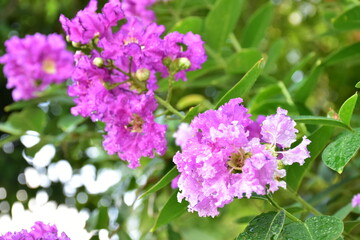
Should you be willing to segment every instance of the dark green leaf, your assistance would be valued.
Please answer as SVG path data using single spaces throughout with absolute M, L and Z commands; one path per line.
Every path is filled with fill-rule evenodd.
M 243 97 L 251 88 L 256 81 L 260 74 L 261 74 L 263 67 L 262 65 L 263 59 L 262 59 L 256 63 L 235 86 L 234 86 L 218 101 L 216 105 L 216 109 L 227 102 L 231 99 L 239 97 Z
M 324 151 L 322 155 L 322 159 L 326 166 L 338 172 L 338 173 L 342 173 L 343 169 L 348 162 L 355 156 L 358 151 L 360 147 L 360 130 L 358 129 L 352 132 L 346 132 L 342 134 L 333 142 L 328 145 Z
M 266 31 L 271 22 L 274 10 L 274 5 L 270 2 L 269 2 L 265 4 L 254 13 L 247 22 L 242 33 L 241 43 L 242 47 L 248 48 L 249 47 L 258 47 L 258 46 L 260 42 L 264 37 L 266 33 Z
M 273 212 L 263 213 L 259 215 L 252 220 L 250 222 L 243 233 L 240 234 L 237 238 L 237 240 L 246 240 L 250 239 L 255 240 L 276 240 L 279 236 L 284 224 L 285 218 L 285 214 L 283 210 L 279 212 Z
M 334 53 L 330 55 L 326 58 L 324 60 L 322 63 L 322 65 L 326 65 L 327 66 L 341 62 L 349 58 L 356 57 L 358 57 L 360 54 L 360 42 L 358 42 L 351 45 L 345 47 Z
M 344 224 L 344 228 L 346 232 L 351 232 L 356 226 L 360 225 L 360 220 L 356 220 L 354 221 L 345 221 Z
M 342 122 L 338 120 L 331 118 L 324 117 L 318 116 L 307 116 L 301 115 L 303 116 L 291 116 L 292 119 L 299 123 L 303 123 L 307 124 L 318 125 L 328 126 L 345 128 L 346 129 L 351 130 L 351 128 Z
M 319 77 L 322 72 L 322 67 L 316 66 L 312 69 L 312 70 L 309 76 L 308 76 L 301 81 L 296 89 L 293 94 L 295 102 L 305 102 L 310 95 L 314 89 L 316 85 L 317 81 Z
M 281 240 L 286 240 L 290 239 L 295 240 L 332 240 L 336 239 L 340 236 L 343 231 L 344 225 L 343 227 L 343 222 L 339 219 L 335 217 L 327 216 L 317 216 L 306 220 L 305 223 L 292 223 L 284 226 L 283 232 L 281 234 L 279 238 Z
M 175 31 L 179 32 L 183 34 L 187 34 L 185 33 L 190 32 L 197 34 L 199 34 L 202 32 L 203 24 L 203 19 L 202 19 L 199 17 L 193 16 L 191 16 L 186 18 L 181 20 L 181 21 L 176 23 L 170 32 L 174 32 Z
M 144 198 L 153 193 L 163 188 L 169 184 L 179 173 L 176 168 L 175 165 L 172 169 L 153 186 L 143 194 L 139 197 L 141 198 L 139 199 Z
M 159 227 L 170 222 L 171 221 L 177 218 L 183 214 L 187 211 L 188 201 L 187 203 L 184 199 L 181 203 L 178 202 L 177 197 L 177 191 L 175 191 L 171 196 L 164 206 L 162 210 L 161 210 L 157 219 L 151 231 L 154 231 Z
M 257 216 L 244 216 L 246 217 L 242 217 L 235 220 L 236 223 L 241 224 L 249 223 L 250 221 L 256 217 Z
M 356 92 L 355 94 L 345 101 L 341 107 L 339 111 L 339 116 L 342 121 L 343 122 L 347 125 L 350 126 L 350 122 L 352 117 L 353 111 L 354 110 L 358 97 Z
M 287 167 L 287 171 L 286 180 L 288 186 L 295 191 L 298 189 L 306 172 L 311 168 L 313 162 L 322 151 L 330 140 L 334 129 L 331 127 L 324 127 L 326 126 L 320 128 L 312 134 L 309 138 L 311 142 L 308 148 L 310 154 L 310 158 L 306 159 L 304 165 L 300 166 L 299 164 L 294 164 Z
M 205 39 L 208 45 L 216 52 L 220 52 L 224 44 L 229 35 L 234 29 L 240 15 L 242 7 L 245 1 L 243 0 L 217 0 L 215 4 L 207 16 L 205 22 Z
M 250 48 L 248 49 L 241 49 L 241 51 L 234 54 L 230 56 L 227 60 L 227 64 L 226 71 L 233 74 L 241 73 L 245 73 L 246 72 L 256 63 L 262 58 L 262 55 L 260 51 L 254 48 Z
M 103 206 L 98 208 L 99 209 L 99 213 L 96 226 L 96 229 L 107 229 L 109 226 L 109 219 L 108 208 Z
M 360 29 L 360 6 L 358 5 L 348 10 L 343 13 L 338 17 L 335 19 L 333 24 L 335 28 L 342 30 L 347 30 Z

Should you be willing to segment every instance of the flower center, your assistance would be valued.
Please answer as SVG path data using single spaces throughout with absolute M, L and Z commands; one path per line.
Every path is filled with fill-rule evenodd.
M 125 45 L 127 45 L 131 43 L 138 43 L 138 40 L 134 37 L 129 37 L 124 40 L 123 41 Z
M 130 132 L 135 132 L 139 133 L 143 131 L 142 127 L 144 123 L 144 121 L 141 117 L 141 116 L 137 114 L 133 114 L 133 118 L 132 119 L 129 123 L 129 124 L 125 126 L 125 128 L 130 130 Z
M 44 60 L 42 64 L 42 69 L 45 73 L 50 74 L 55 74 L 56 72 L 56 66 L 54 61 L 52 60 L 46 59 L 48 60 Z
M 249 152 L 245 153 L 245 151 L 241 148 L 236 152 L 232 153 L 227 163 L 228 164 L 228 168 L 234 173 L 241 173 L 243 167 L 247 158 L 251 157 L 252 154 Z

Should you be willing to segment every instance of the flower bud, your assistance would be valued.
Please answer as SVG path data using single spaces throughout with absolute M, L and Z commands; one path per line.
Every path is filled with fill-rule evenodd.
M 150 71 L 148 69 L 144 68 L 141 68 L 137 70 L 135 74 L 136 78 L 140 81 L 145 81 L 149 79 L 150 75 Z
M 104 65 L 104 60 L 100 57 L 95 57 L 93 60 L 93 64 L 98 67 L 103 67 Z
M 168 67 L 171 65 L 172 61 L 173 60 L 169 57 L 165 57 L 162 61 L 163 64 Z
M 77 42 L 72 41 L 72 46 L 76 48 L 82 47 L 81 46 L 81 44 Z
M 69 35 L 66 35 L 66 40 L 67 42 L 71 42 L 70 37 Z
M 189 59 L 185 57 L 181 57 L 181 58 L 176 59 L 179 70 L 185 70 L 190 68 L 191 67 L 191 63 Z

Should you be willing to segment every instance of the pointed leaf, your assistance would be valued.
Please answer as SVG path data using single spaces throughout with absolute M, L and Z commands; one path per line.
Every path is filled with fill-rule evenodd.
M 353 111 L 354 110 L 358 97 L 356 92 L 355 94 L 345 101 L 341 107 L 339 111 L 339 116 L 342 121 L 343 122 L 347 125 L 350 126 L 350 122 L 352 117 Z
M 242 79 L 225 94 L 217 103 L 215 108 L 217 109 L 220 106 L 227 102 L 231 99 L 239 97 L 243 97 L 251 88 L 256 81 L 260 74 L 261 74 L 263 67 L 262 65 L 263 59 L 261 59 L 244 75 Z
M 246 228 L 244 232 L 239 235 L 236 240 L 246 240 L 250 239 L 255 240 L 276 240 L 279 236 L 284 224 L 285 218 L 285 214 L 283 210 L 279 212 L 273 212 L 263 213 L 259 215 L 252 220 L 251 220 L 249 224 Z
M 244 29 L 242 33 L 241 45 L 246 48 L 251 47 L 258 47 L 258 46 L 260 42 L 264 37 L 266 33 L 266 31 L 271 22 L 274 10 L 274 5 L 270 2 L 269 2 L 265 4 L 254 13 L 247 22 Z
M 243 0 L 217 0 L 215 4 L 207 16 L 205 22 L 205 39 L 207 44 L 216 52 L 220 52 L 220 51 L 229 35 L 234 29 L 240 15 L 242 7 L 245 1 Z
M 339 16 L 335 19 L 333 24 L 335 28 L 342 30 L 347 30 L 360 29 L 360 5 L 358 5 L 346 11 Z
M 184 199 L 181 203 L 178 202 L 177 197 L 178 191 L 175 191 L 171 196 L 164 206 L 160 213 L 152 229 L 151 230 L 152 232 L 156 230 L 159 227 L 170 222 L 171 221 L 179 217 L 187 211 L 188 201 L 187 203 Z
M 351 130 L 351 128 L 342 122 L 338 120 L 331 118 L 324 117 L 320 116 L 307 116 L 304 115 L 300 116 L 291 116 L 292 119 L 299 123 L 303 123 L 307 124 L 318 125 L 328 126 L 345 128 L 346 129 Z
M 355 156 L 358 151 L 360 147 L 360 129 L 356 129 L 355 131 L 351 132 L 346 132 L 342 134 L 333 142 L 328 145 L 324 151 L 322 155 L 322 159 L 325 165 L 341 174 L 346 164 Z
M 141 199 L 146 197 L 155 192 L 163 188 L 169 184 L 179 173 L 177 170 L 177 168 L 175 166 L 163 177 L 153 186 L 138 198 Z

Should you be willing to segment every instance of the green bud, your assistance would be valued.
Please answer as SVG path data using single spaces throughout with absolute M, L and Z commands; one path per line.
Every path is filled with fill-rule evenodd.
M 172 60 L 170 57 L 167 57 L 163 59 L 162 62 L 165 66 L 169 67 L 173 61 Z
M 104 65 L 104 60 L 100 57 L 96 57 L 95 59 L 94 57 L 93 64 L 98 67 L 103 67 Z
M 191 67 L 191 63 L 189 59 L 185 57 L 180 58 L 176 59 L 179 70 L 185 70 L 190 68 Z
M 81 47 L 81 43 L 76 42 L 72 41 L 72 46 L 76 48 L 77 48 Z
M 144 68 L 141 68 L 137 70 L 135 74 L 135 76 L 138 80 L 143 82 L 144 81 L 148 80 L 150 76 L 150 71 L 148 69 Z
M 69 35 L 66 35 L 66 40 L 67 42 L 71 42 L 70 37 Z

